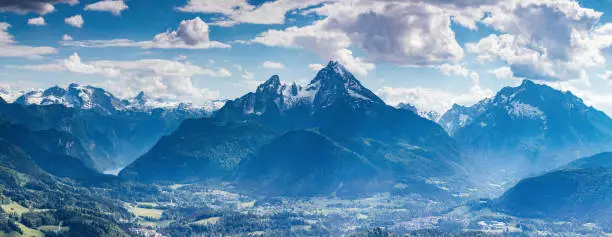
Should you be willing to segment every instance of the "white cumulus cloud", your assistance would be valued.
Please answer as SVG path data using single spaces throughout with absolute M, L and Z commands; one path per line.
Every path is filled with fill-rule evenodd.
M 285 65 L 281 63 L 272 61 L 266 61 L 261 65 L 265 68 L 270 69 L 281 69 L 285 68 Z
M 531 79 L 552 81 L 565 80 L 583 80 L 586 74 L 585 68 L 605 65 L 606 61 L 602 50 L 610 46 L 612 31 L 608 31 L 598 23 L 603 13 L 583 7 L 573 0 L 538 1 L 534 0 L 521 0 L 519 1 L 503 1 L 493 7 L 487 8 L 488 14 L 480 21 L 485 25 L 501 33 L 489 35 L 478 42 L 467 44 L 467 51 L 476 54 L 481 62 L 500 60 L 507 63 L 515 76 Z
M 84 9 L 84 10 L 91 11 L 98 11 L 109 12 L 116 16 L 120 15 L 122 11 L 126 10 L 129 8 L 124 1 L 125 0 L 103 0 L 105 1 L 100 1 L 95 3 L 86 5 Z
M 496 78 L 501 79 L 507 79 L 515 77 L 510 67 L 505 66 L 503 67 L 498 68 L 491 70 L 488 72 L 494 74 Z
M 345 65 L 348 69 L 362 75 L 367 75 L 368 71 L 374 69 L 374 64 L 366 62 L 363 58 L 353 56 L 353 52 L 347 48 L 350 46 L 350 40 L 347 35 L 340 32 L 327 31 L 324 27 L 325 21 L 319 21 L 313 25 L 304 27 L 291 27 L 284 30 L 269 30 L 252 39 L 249 43 L 257 43 L 269 46 L 292 48 L 303 48 L 311 51 L 317 54 L 324 60 L 334 60 L 339 61 Z
M 65 33 L 62 37 L 62 40 L 65 41 L 70 41 L 74 39 L 70 36 L 71 35 L 66 34 Z
M 139 47 L 145 49 L 157 48 L 164 49 L 178 48 L 183 49 L 197 49 L 220 48 L 230 48 L 230 45 L 215 41 L 211 41 L 208 34 L 210 33 L 208 24 L 198 17 L 191 20 L 182 20 L 177 30 L 171 31 L 170 30 L 156 35 L 151 41 L 136 41 L 125 39 L 99 40 L 72 41 L 62 42 L 63 46 L 86 47 L 100 48 L 107 47 Z
M 324 65 L 320 64 L 309 64 L 308 67 L 310 70 L 315 71 L 319 71 L 324 68 Z
M 28 19 L 28 24 L 31 25 L 43 26 L 46 25 L 46 22 L 44 18 L 42 17 L 38 17 L 36 18 L 32 18 Z
M 315 14 L 323 18 L 310 25 L 299 27 L 291 27 L 281 30 L 269 30 L 246 42 L 278 47 L 306 49 L 318 55 L 325 60 L 333 59 L 339 61 L 358 74 L 367 75 L 368 71 L 373 70 L 377 62 L 390 63 L 407 66 L 427 66 L 459 62 L 465 55 L 463 48 L 457 43 L 454 32 L 451 27 L 452 16 L 450 10 L 436 5 L 414 1 L 357 0 L 353 1 L 329 1 L 321 7 L 308 10 L 308 14 Z M 365 53 L 366 57 L 355 56 L 353 52 L 355 47 L 359 48 Z
M 65 23 L 74 27 L 78 28 L 82 28 L 82 27 L 84 24 L 85 23 L 83 17 L 80 15 L 76 15 L 65 19 Z

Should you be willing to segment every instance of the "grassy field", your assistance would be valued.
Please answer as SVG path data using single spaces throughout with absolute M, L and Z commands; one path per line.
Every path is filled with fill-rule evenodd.
M 142 208 L 134 207 L 132 210 L 133 212 L 136 216 L 153 218 L 156 219 L 160 219 L 163 213 L 163 210 L 153 209 Z
M 143 227 L 160 228 L 164 228 L 169 226 L 170 222 L 169 220 L 153 222 L 152 221 L 140 220 L 139 220 L 138 223 L 139 226 Z
M 0 237 L 43 237 L 45 236 L 44 233 L 38 230 L 29 228 L 19 223 L 16 223 L 22 231 L 23 233 L 23 235 L 17 232 L 4 233 L 0 233 Z
M 205 219 L 204 219 L 191 223 L 193 225 L 198 225 L 202 226 L 211 225 L 218 223 L 220 219 L 220 217 L 213 217 Z
M 44 225 L 46 226 L 42 226 L 38 227 L 38 230 L 40 230 L 44 232 L 54 232 L 58 230 L 58 226 L 54 225 Z M 64 226 L 60 228 L 60 232 L 65 232 L 69 231 L 69 227 L 64 227 Z
M 12 203 L 7 205 L 0 205 L 0 206 L 4 212 L 9 213 L 16 213 L 19 215 L 23 215 L 21 214 L 29 212 L 29 209 L 24 207 L 19 204 L 15 202 Z

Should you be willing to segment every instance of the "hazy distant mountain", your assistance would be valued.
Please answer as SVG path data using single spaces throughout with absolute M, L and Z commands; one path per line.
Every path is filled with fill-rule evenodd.
M 178 129 L 170 135 L 162 137 L 153 148 L 137 160 L 121 171 L 119 175 L 143 182 L 163 181 L 182 182 L 203 180 L 209 178 L 213 179 L 226 178 L 232 174 L 242 159 L 255 152 L 260 147 L 272 139 L 275 133 L 260 126 L 243 123 L 221 122 L 208 119 L 190 119 L 184 121 Z
M 603 144 L 607 144 L 612 138 L 612 120 L 604 113 L 584 104 L 582 100 L 569 92 L 561 92 L 547 86 L 537 84 L 526 80 L 518 87 L 507 87 L 501 90 L 494 98 L 485 100 L 474 106 L 469 108 L 466 114 L 467 118 L 458 121 L 466 121 L 465 126 L 458 129 L 454 136 L 458 141 L 475 149 L 522 150 L 529 152 L 537 152 L 562 148 L 566 146 L 573 147 L 577 151 L 585 151 Z M 451 109 L 447 114 L 455 114 L 455 110 Z
M 520 86 L 503 88 L 495 97 L 484 100 L 471 107 L 455 106 L 444 115 L 440 121 L 466 151 L 468 156 L 474 159 L 466 166 L 470 167 L 479 166 L 476 170 L 485 171 L 483 179 L 498 175 L 509 176 L 505 178 L 520 178 L 526 175 L 558 167 L 574 159 L 604 151 L 612 148 L 612 120 L 604 113 L 584 104 L 582 100 L 569 92 L 561 92 L 550 87 L 525 80 Z
M 191 113 L 200 116 L 207 115 L 220 108 L 226 102 L 222 100 L 216 100 L 208 101 L 201 106 L 195 106 L 191 104 L 175 102 L 158 98 L 154 98 L 147 96 L 144 92 L 140 92 L 136 97 L 125 99 L 119 99 L 106 90 L 97 87 L 80 85 L 72 83 L 66 89 L 56 86 L 42 90 L 28 92 L 17 98 L 14 103 L 26 105 L 43 105 L 60 104 L 70 108 L 95 111 L 105 115 L 112 115 L 121 112 L 127 112 L 131 111 L 138 112 L 150 112 L 156 110 L 165 110 L 173 112 Z
M 5 88 L 0 87 L 0 97 L 2 97 L 4 101 L 11 103 L 24 94 L 26 92 L 19 90 L 13 90 Z
M 168 134 L 175 130 L 184 119 L 206 117 L 212 112 L 203 107 L 196 107 L 186 104 L 168 104 L 164 106 L 157 106 L 160 101 L 148 97 L 141 92 L 138 97 L 126 100 L 120 100 L 104 90 L 99 88 L 71 84 L 67 89 L 53 87 L 43 91 L 28 93 L 22 96 L 13 104 L 0 104 L 0 113 L 14 122 L 23 124 L 31 130 L 46 130 L 53 129 L 69 133 L 76 137 L 94 161 L 94 167 L 101 171 L 125 166 L 150 149 L 161 136 Z M 216 102 L 216 106 L 223 102 Z
M 460 129 L 472 123 L 474 119 L 478 118 L 481 114 L 485 112 L 488 105 L 491 99 L 486 99 L 470 107 L 463 106 L 455 104 L 446 112 L 442 115 L 438 121 L 438 122 L 452 137 Z
M 406 103 L 401 103 L 396 106 L 400 109 L 404 109 L 409 110 L 415 113 L 424 118 L 428 119 L 432 121 L 437 122 L 439 121 L 442 115 L 439 113 L 435 111 L 426 111 L 417 109 L 416 107 L 410 104 Z
M 103 89 L 89 86 L 82 86 L 74 83 L 69 85 L 66 89 L 56 86 L 47 89 L 42 91 L 33 91 L 26 93 L 18 98 L 15 102 L 18 104 L 29 105 L 33 104 L 38 105 L 60 104 L 72 108 L 93 110 L 103 114 L 112 114 L 118 111 L 125 110 L 125 106 L 122 101 Z

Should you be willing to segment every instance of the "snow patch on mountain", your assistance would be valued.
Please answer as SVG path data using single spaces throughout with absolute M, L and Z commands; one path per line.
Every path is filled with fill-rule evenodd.
M 510 117 L 516 119 L 516 118 L 531 119 L 538 119 L 545 120 L 546 118 L 543 112 L 539 109 L 538 108 L 528 104 L 522 103 L 518 101 L 511 101 L 510 104 L 505 107 Z
M 260 115 L 266 112 L 268 104 L 262 103 L 266 101 L 272 101 L 280 113 L 298 107 L 309 107 L 313 112 L 319 109 L 324 109 L 341 100 L 354 108 L 359 108 L 371 103 L 385 104 L 381 99 L 365 87 L 343 66 L 336 62 L 332 61 L 324 68 L 319 71 L 316 77 L 306 85 L 298 85 L 294 82 L 291 84 L 286 84 L 281 82 L 278 76 L 273 76 L 258 87 L 254 93 L 250 93 L 231 102 L 233 107 L 237 106 L 241 107 L 244 115 Z
M 4 88 L 0 87 L 0 97 L 3 98 L 6 102 L 11 103 L 24 94 L 25 94 L 25 91 L 19 90 L 12 90 L 9 88 Z
M 210 113 L 219 109 L 225 104 L 227 100 L 210 100 L 205 102 L 201 105 L 197 106 L 190 103 L 186 103 L 157 98 L 150 97 L 144 94 L 144 92 L 140 92 L 136 97 L 125 99 L 124 102 L 126 104 L 125 108 L 128 110 L 135 111 L 149 112 L 156 109 L 177 110 L 193 111 L 200 110 Z

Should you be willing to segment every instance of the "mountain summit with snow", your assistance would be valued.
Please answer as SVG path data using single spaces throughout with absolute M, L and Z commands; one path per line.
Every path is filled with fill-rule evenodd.
M 56 86 L 43 90 L 32 91 L 25 93 L 16 99 L 14 103 L 25 105 L 45 105 L 60 104 L 70 108 L 86 110 L 92 110 L 102 114 L 111 115 L 120 112 L 151 112 L 156 109 L 173 110 L 197 113 L 204 115 L 209 114 L 223 106 L 226 101 L 220 100 L 214 100 L 208 101 L 199 107 L 192 104 L 176 102 L 163 99 L 150 97 L 141 91 L 136 97 L 124 99 L 117 98 L 109 92 L 101 88 L 73 83 L 66 88 Z
M 125 109 L 125 105 L 122 101 L 103 89 L 90 86 L 84 86 L 73 83 L 66 88 L 63 88 L 56 86 L 44 90 L 32 91 L 25 94 L 16 99 L 15 103 L 20 104 L 29 105 L 31 104 L 42 105 L 61 104 L 67 107 L 74 108 L 92 110 L 105 114 L 112 114 L 117 111 L 121 111 Z
M 223 120 L 246 120 L 255 117 L 270 117 L 284 115 L 291 116 L 299 113 L 300 115 L 309 116 L 319 110 L 324 109 L 337 103 L 344 103 L 355 109 L 368 107 L 370 104 L 385 105 L 384 101 L 377 96 L 371 91 L 362 85 L 344 66 L 337 62 L 331 61 L 326 67 L 319 71 L 315 77 L 309 84 L 302 86 L 295 83 L 290 84 L 283 84 L 280 80 L 279 76 L 275 75 L 271 77 L 257 88 L 255 92 L 249 93 L 235 100 L 229 102 L 221 109 L 217 113 L 217 117 Z
M 511 173 L 511 169 L 525 176 L 531 172 L 539 172 L 557 167 L 575 159 L 612 149 L 612 120 L 604 113 L 584 104 L 583 100 L 579 98 L 570 92 L 563 92 L 525 79 L 520 86 L 503 88 L 492 98 L 486 99 L 471 107 L 455 106 L 444 115 L 439 122 L 464 149 L 468 157 L 474 158 L 473 167 L 480 165 L 491 167 L 497 167 Z
M 419 131 L 435 131 L 433 137 L 444 133 L 437 124 L 421 117 L 411 110 L 398 109 L 388 105 L 370 90 L 364 86 L 344 66 L 337 62 L 331 61 L 305 86 L 283 84 L 278 76 L 273 76 L 258 87 L 255 92 L 251 92 L 237 99 L 228 101 L 225 106 L 216 112 L 214 116 L 217 120 L 228 121 L 249 121 L 266 125 L 279 129 L 299 129 L 315 127 L 326 130 L 330 133 L 363 133 L 388 139 L 390 134 L 401 136 L 411 135 L 411 139 L 422 136 Z M 388 127 L 394 124 L 398 126 L 394 128 Z M 401 128 L 407 129 L 401 133 Z
M 371 91 L 362 85 L 344 66 L 337 62 L 331 61 L 326 67 L 319 71 L 315 78 L 309 83 L 306 89 L 313 97 L 313 108 L 324 108 L 330 106 L 336 102 L 341 101 L 349 104 L 355 108 L 368 104 L 385 104 L 384 101 L 377 96 Z
M 210 101 L 201 106 L 164 100 L 150 97 L 142 92 L 133 98 L 119 99 L 109 92 L 101 88 L 79 85 L 74 83 L 65 88 L 55 86 L 47 89 L 28 92 L 16 99 L 14 103 L 0 107 L 0 115 L 24 123 L 34 130 L 56 129 L 63 132 L 68 132 L 75 136 L 93 159 L 95 164 L 91 166 L 100 171 L 117 169 L 126 165 L 150 149 L 159 138 L 172 132 L 186 119 L 207 117 L 211 115 L 212 111 L 222 106 L 225 101 Z M 31 117 L 24 117 L 24 113 Z
M 440 123 L 451 135 L 461 142 L 467 143 L 472 147 L 484 146 L 488 147 L 509 148 L 516 146 L 536 146 L 545 145 L 550 148 L 562 145 L 580 144 L 585 145 L 600 143 L 612 138 L 612 120 L 604 113 L 584 104 L 583 100 L 579 98 L 570 92 L 562 92 L 545 85 L 537 84 L 526 79 L 519 87 L 506 87 L 499 91 L 495 97 L 486 99 L 471 107 L 466 107 L 455 105 L 441 118 Z

